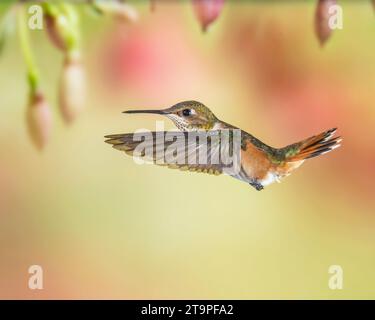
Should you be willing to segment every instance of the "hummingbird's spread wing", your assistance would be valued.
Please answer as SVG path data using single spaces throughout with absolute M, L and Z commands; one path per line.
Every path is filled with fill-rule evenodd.
M 240 151 L 237 149 L 241 147 L 241 142 L 239 139 L 239 146 L 235 146 L 235 140 L 233 135 L 229 134 L 228 139 L 224 142 L 222 134 L 223 130 L 211 130 L 213 131 L 195 132 L 184 132 L 178 131 L 170 132 L 150 132 L 119 134 L 105 136 L 108 139 L 104 142 L 111 144 L 114 148 L 124 152 L 138 159 L 156 164 L 178 169 L 218 175 L 222 173 L 227 173 L 233 170 L 234 165 L 240 163 Z

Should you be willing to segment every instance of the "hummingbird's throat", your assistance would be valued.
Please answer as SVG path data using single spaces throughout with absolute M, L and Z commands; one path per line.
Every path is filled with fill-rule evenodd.
M 173 121 L 175 125 L 179 130 L 184 131 L 190 131 L 207 130 L 216 129 L 216 124 L 207 122 L 201 123 L 193 123 L 173 114 L 167 115 L 167 117 Z
M 188 130 L 189 124 L 188 122 L 177 116 L 173 114 L 169 114 L 171 115 L 167 115 L 168 118 L 173 121 L 173 122 L 176 126 L 178 129 L 183 131 Z

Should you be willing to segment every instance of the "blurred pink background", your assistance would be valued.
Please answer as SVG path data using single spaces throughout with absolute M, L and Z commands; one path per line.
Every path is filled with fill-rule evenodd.
M 206 33 L 202 33 L 189 3 L 157 3 L 155 12 L 151 13 L 147 2 L 135 3 L 140 13 L 140 21 L 130 25 L 93 17 L 82 9 L 85 61 L 88 74 L 89 99 L 86 112 L 72 126 L 66 127 L 54 112 L 55 124 L 50 145 L 40 154 L 31 147 L 25 128 L 24 115 L 27 93 L 23 65 L 16 38 L 12 38 L 0 60 L 1 115 L 0 127 L 0 298 L 44 299 L 63 298 L 181 299 L 320 298 L 374 298 L 375 186 L 375 114 L 374 13 L 370 2 L 343 2 L 344 28 L 334 32 L 324 48 L 320 47 L 313 30 L 314 2 L 256 3 L 227 1 L 219 18 Z M 342 147 L 327 155 L 308 161 L 288 178 L 259 192 L 234 179 L 181 172 L 154 166 L 138 166 L 128 157 L 111 148 L 103 142 L 106 134 L 128 132 L 141 128 L 154 129 L 156 116 L 123 116 L 120 111 L 135 108 L 162 108 L 190 98 L 204 102 L 220 118 L 249 132 L 268 144 L 279 148 L 335 126 L 344 138 Z M 56 104 L 56 84 L 62 57 L 48 42 L 42 31 L 32 34 L 35 52 L 43 73 L 42 83 L 52 105 Z M 44 272 L 44 289 L 31 291 L 27 286 L 28 267 L 33 264 L 42 265 Z M 332 290 L 328 287 L 329 265 L 341 265 L 344 271 L 344 290 Z

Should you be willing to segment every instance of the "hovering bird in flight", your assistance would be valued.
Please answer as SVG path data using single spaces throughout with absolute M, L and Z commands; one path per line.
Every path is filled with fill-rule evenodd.
M 167 109 L 159 110 L 135 110 L 123 111 L 128 114 L 143 113 L 164 115 L 174 122 L 180 132 L 173 132 L 177 136 L 187 137 L 190 132 L 210 132 L 209 136 L 213 141 L 213 136 L 217 136 L 221 132 L 227 130 L 238 130 L 240 134 L 239 163 L 239 169 L 229 175 L 252 185 L 257 190 L 261 190 L 266 186 L 274 182 L 280 182 L 280 179 L 287 176 L 307 159 L 315 157 L 329 152 L 340 146 L 341 137 L 335 136 L 336 128 L 331 129 L 301 141 L 282 148 L 274 148 L 265 144 L 250 134 L 218 119 L 209 108 L 197 101 L 183 101 Z M 177 139 L 177 141 L 164 141 L 162 146 L 155 137 L 161 133 L 164 137 L 168 132 L 152 132 L 152 146 L 154 150 L 151 154 L 151 161 L 156 164 L 166 165 L 171 168 L 220 175 L 225 172 L 225 166 L 221 163 L 198 163 L 178 162 L 171 165 L 160 160 L 155 151 L 159 146 L 166 152 L 173 142 L 178 145 L 175 147 L 186 151 L 183 159 L 187 159 L 188 150 L 199 151 L 202 147 L 203 142 L 194 140 L 194 144 L 183 139 Z M 107 135 L 105 141 L 117 149 L 134 156 L 137 147 L 140 143 L 139 139 L 135 139 L 135 133 Z M 207 148 L 208 156 L 213 158 L 218 148 L 213 143 Z

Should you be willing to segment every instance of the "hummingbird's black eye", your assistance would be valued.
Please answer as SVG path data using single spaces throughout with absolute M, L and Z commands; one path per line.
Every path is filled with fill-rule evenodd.
M 190 116 L 192 114 L 192 110 L 190 109 L 184 109 L 182 112 L 183 116 Z

